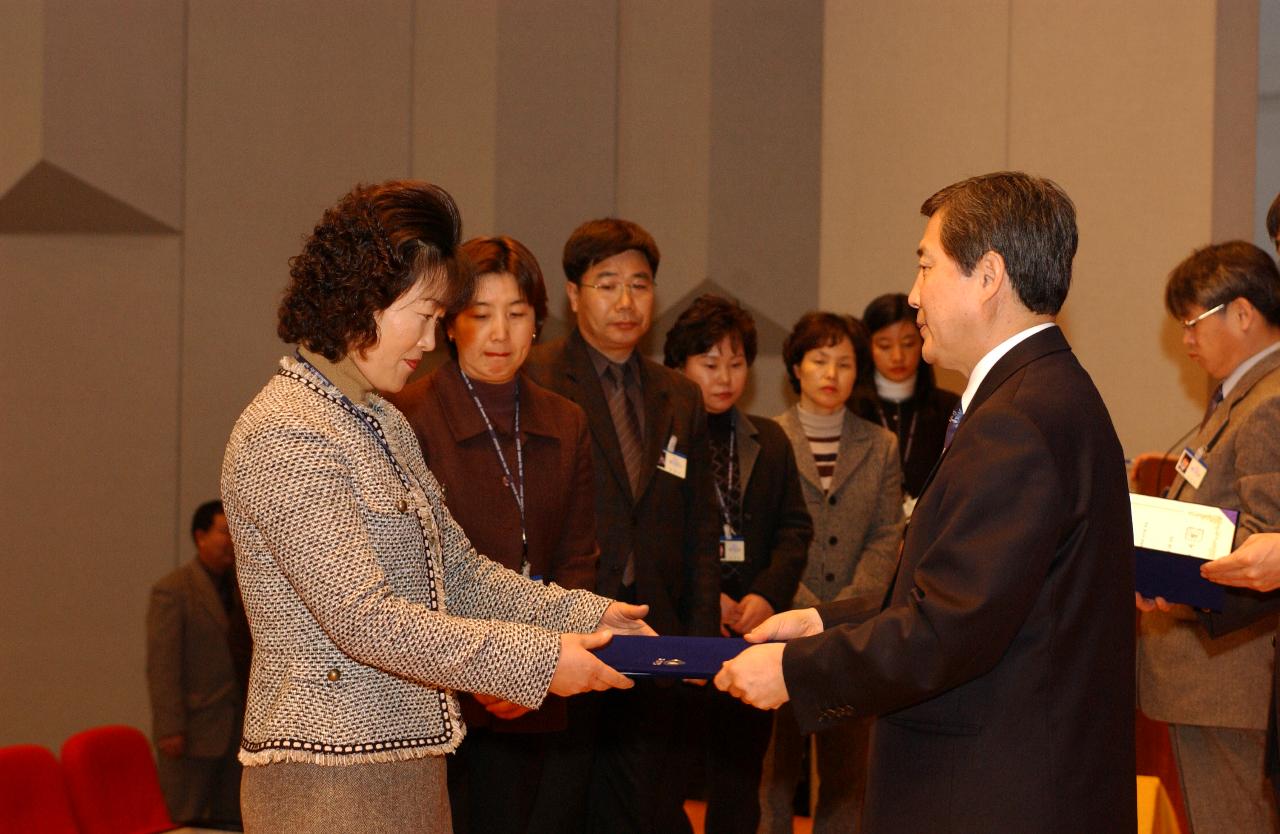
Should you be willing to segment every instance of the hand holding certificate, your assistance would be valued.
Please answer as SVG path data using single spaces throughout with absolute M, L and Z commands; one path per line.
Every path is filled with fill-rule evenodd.
M 781 665 L 786 643 L 779 642 L 820 633 L 823 629 L 822 620 L 815 609 L 807 608 L 785 612 L 771 616 L 745 636 L 747 642 L 755 644 L 733 659 L 725 663 L 715 678 L 716 687 L 750 705 L 762 709 L 775 709 L 790 700 Z
M 1201 575 L 1213 582 L 1267 593 L 1280 587 L 1280 533 L 1255 533 L 1231 554 L 1201 566 Z
M 1161 599 L 1213 610 L 1222 610 L 1224 590 L 1201 577 L 1201 565 L 1207 560 L 1213 560 L 1229 554 L 1234 539 L 1238 515 L 1237 511 L 1134 494 L 1130 496 L 1134 536 L 1136 590 L 1140 597 L 1149 600 Z M 1138 607 L 1147 608 L 1140 599 Z

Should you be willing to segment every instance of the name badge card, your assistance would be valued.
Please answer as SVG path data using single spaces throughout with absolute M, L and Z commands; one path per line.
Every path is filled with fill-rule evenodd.
M 746 561 L 745 550 L 745 542 L 740 536 L 736 536 L 727 531 L 719 540 L 719 547 L 720 561 L 724 563 L 741 563 Z
M 658 465 L 659 469 L 681 479 L 686 479 L 688 460 L 686 456 L 675 451 L 677 437 L 673 434 L 669 439 L 667 446 L 661 453 Z
M 1175 469 L 1195 489 L 1199 489 L 1207 472 L 1207 468 L 1201 456 L 1186 447 L 1176 464 Z

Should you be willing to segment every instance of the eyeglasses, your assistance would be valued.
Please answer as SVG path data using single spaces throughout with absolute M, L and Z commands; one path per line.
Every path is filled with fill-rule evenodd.
M 629 292 L 633 299 L 646 297 L 653 292 L 653 282 L 640 280 L 628 282 L 612 281 L 605 281 L 594 284 L 583 282 L 579 286 L 592 288 L 607 299 L 616 301 L 621 298 L 624 291 Z
M 1223 302 L 1208 310 L 1190 319 L 1181 322 L 1184 329 L 1191 330 L 1202 321 L 1218 312 L 1223 311 L 1228 302 Z

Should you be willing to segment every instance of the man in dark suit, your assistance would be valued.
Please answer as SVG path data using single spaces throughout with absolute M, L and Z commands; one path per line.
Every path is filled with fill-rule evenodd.
M 659 251 L 652 237 L 637 224 L 614 217 L 586 222 L 572 233 L 564 248 L 566 291 L 578 325 L 565 339 L 535 348 L 524 370 L 534 381 L 577 403 L 587 413 L 594 466 L 596 530 L 600 552 L 595 591 L 613 598 L 650 605 L 647 622 L 660 634 L 718 634 L 719 606 L 718 530 L 701 394 L 696 385 L 675 372 L 640 356 L 635 347 L 651 325 Z M 677 722 L 679 690 L 642 683 L 616 699 L 611 693 L 594 698 L 600 714 L 592 737 L 575 739 L 579 745 L 594 746 L 586 814 L 588 831 L 667 831 L 671 825 L 684 825 L 678 791 L 664 790 L 662 783 Z M 557 802 L 571 818 L 576 802 Z
M 147 677 L 153 716 L 153 738 L 157 748 L 159 777 L 172 819 L 182 822 L 205 820 L 229 822 L 240 820 L 239 791 L 241 769 L 237 760 L 252 643 L 234 571 L 234 551 L 221 501 L 209 501 L 196 509 L 192 522 L 192 535 L 198 555 L 153 585 L 147 617 Z
M 972 178 L 940 190 L 921 206 L 928 218 L 910 299 L 922 332 L 926 360 L 969 376 L 952 438 L 915 506 L 890 596 L 879 613 L 850 600 L 776 615 L 748 637 L 790 641 L 752 647 L 723 668 L 715 683 L 751 704 L 768 709 L 790 699 L 802 728 L 816 730 L 857 716 L 876 715 L 862 831 L 1130 832 L 1135 828 L 1133 717 L 1132 532 L 1122 451 L 1099 394 L 1053 321 L 1067 294 L 1077 239 L 1074 208 L 1065 193 L 1050 181 L 1008 172 Z

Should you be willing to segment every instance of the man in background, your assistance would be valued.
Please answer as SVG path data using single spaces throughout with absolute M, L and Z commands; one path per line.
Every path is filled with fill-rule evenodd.
M 652 324 L 659 251 L 651 235 L 637 224 L 614 217 L 584 222 L 565 243 L 563 262 L 569 303 L 576 317 L 576 327 L 562 340 L 534 348 L 525 370 L 532 380 L 577 403 L 586 412 L 591 434 L 595 484 L 595 521 L 600 554 L 595 591 L 611 598 L 649 605 L 648 623 L 661 635 L 717 635 L 719 623 L 718 526 L 705 416 L 700 389 L 683 375 L 642 357 L 636 347 Z M 679 688 L 640 681 L 634 689 L 601 695 L 589 702 L 599 709 L 599 717 L 576 723 L 593 731 L 591 737 L 564 740 L 594 749 L 593 756 L 574 769 L 589 773 L 585 828 L 592 832 L 666 832 L 688 827 L 681 808 L 683 791 L 663 782 L 671 773 L 681 709 Z M 580 807 L 568 786 L 555 804 L 565 817 L 539 830 L 567 831 L 583 823 L 572 819 Z
M 1167 494 L 1170 499 L 1239 510 L 1236 546 L 1253 533 L 1280 527 L 1280 274 L 1270 254 L 1245 241 L 1231 241 L 1198 249 L 1171 271 L 1165 294 L 1166 308 L 1181 324 L 1187 354 L 1218 384 L 1201 424 L 1188 445 Z M 1140 600 L 1141 620 L 1138 658 L 1138 704 L 1148 717 L 1168 723 L 1190 824 L 1198 834 L 1277 830 L 1274 801 L 1263 776 L 1276 619 L 1269 617 L 1215 639 L 1187 605 L 1153 611 Z
M 147 617 L 147 675 L 153 718 L 153 739 L 157 747 L 159 776 L 171 817 L 178 822 L 205 821 L 233 822 L 240 820 L 239 801 L 240 766 L 237 757 L 243 719 L 251 645 L 248 626 L 235 575 L 234 551 L 221 501 L 208 501 L 196 509 L 190 526 L 197 556 L 153 585 Z

